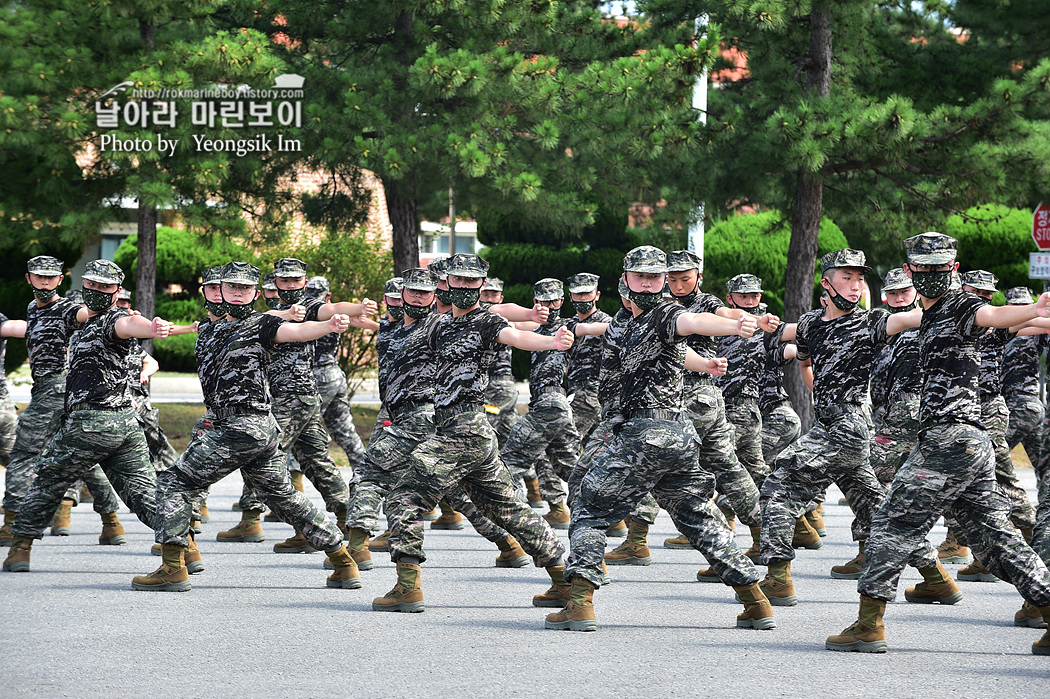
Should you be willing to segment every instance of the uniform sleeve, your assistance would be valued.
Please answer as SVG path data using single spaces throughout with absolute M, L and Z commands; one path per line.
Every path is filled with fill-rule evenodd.
M 959 297 L 958 305 L 955 311 L 958 321 L 957 327 L 962 334 L 967 337 L 979 337 L 987 331 L 987 328 L 977 325 L 976 320 L 976 313 L 987 303 L 984 299 L 969 294 L 965 294 Z
M 652 311 L 655 315 L 652 321 L 656 328 L 658 335 L 662 341 L 668 344 L 675 344 L 685 342 L 688 337 L 678 335 L 676 327 L 678 319 L 684 314 L 689 311 L 675 304 L 666 303 L 661 305 Z
M 67 308 L 63 312 L 62 317 L 67 330 L 67 334 L 72 335 L 81 325 L 77 320 L 77 316 L 80 306 L 69 301 Z
M 799 362 L 805 361 L 810 359 L 810 353 L 807 336 L 811 325 L 811 318 L 808 314 L 800 318 L 797 325 L 796 338 L 797 353 L 796 358 Z
M 280 326 L 285 322 L 277 316 L 266 314 L 260 314 L 262 318 L 259 329 L 259 338 L 260 342 L 264 347 L 273 348 L 276 343 L 276 335 Z
M 505 319 L 489 312 L 488 317 L 480 330 L 480 334 L 484 349 L 492 350 L 497 348 L 499 334 L 503 329 L 511 327 L 511 324 Z
M 890 338 L 887 332 L 888 321 L 890 314 L 883 310 L 874 310 L 869 312 L 870 321 L 869 326 L 872 343 L 877 346 L 886 344 Z
M 320 307 L 325 304 L 319 302 L 315 302 L 306 307 L 306 313 L 305 311 L 304 321 L 317 321 Z

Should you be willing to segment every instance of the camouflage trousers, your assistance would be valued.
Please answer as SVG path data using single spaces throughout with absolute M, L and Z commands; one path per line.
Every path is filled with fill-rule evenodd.
M 434 435 L 434 412 L 432 404 L 409 409 L 398 414 L 396 420 L 371 439 L 361 467 L 355 470 L 352 493 L 347 511 L 346 526 L 372 532 L 380 531 L 379 514 L 382 504 L 407 468 L 410 454 Z M 454 509 L 466 517 L 478 533 L 493 543 L 504 540 L 508 535 L 506 531 L 481 514 L 458 485 L 449 491 L 444 499 Z
M 1009 421 L 1009 411 L 1002 396 L 998 395 L 981 401 L 982 419 L 992 445 L 995 458 L 995 477 L 1000 487 L 1011 503 L 1010 520 L 1019 528 L 1026 529 L 1034 527 L 1036 516 L 1035 510 L 1023 486 L 1020 482 L 1015 470 L 1006 437 Z
M 169 469 L 177 460 L 178 454 L 167 438 L 159 422 L 159 411 L 152 406 L 147 400 L 137 406 L 137 415 L 145 436 L 150 454 L 151 461 L 158 472 Z
M 874 474 L 870 462 L 870 434 L 865 413 L 857 406 L 848 405 L 823 413 L 818 412 L 818 418 L 812 429 L 779 456 L 773 464 L 773 471 L 762 487 L 762 523 L 761 548 L 766 562 L 793 560 L 795 553 L 791 543 L 796 520 L 806 511 L 812 500 L 832 482 L 836 483 L 846 496 L 855 515 L 852 527 L 853 540 L 867 539 L 872 517 L 884 498 L 884 490 Z
M 919 403 L 919 396 L 915 394 L 902 393 L 891 397 L 875 414 L 876 431 L 870 446 L 870 463 L 877 478 L 882 485 L 887 487 L 918 443 L 919 423 L 918 419 Z
M 800 438 L 801 434 L 801 421 L 790 402 L 785 400 L 768 407 L 762 414 L 762 448 L 763 458 L 768 467 L 781 452 Z
M 84 475 L 99 465 L 124 502 L 145 525 L 154 527 L 156 516 L 156 475 L 149 458 L 148 448 L 133 408 L 121 410 L 78 410 L 68 414 L 54 437 L 48 444 L 39 460 L 36 476 L 26 495 L 12 530 L 17 535 L 39 538 L 55 512 L 68 488 Z
M 714 476 L 716 488 L 723 500 L 745 526 L 759 526 L 761 522 L 759 491 L 752 477 L 737 459 L 734 443 L 733 428 L 726 419 L 724 403 L 720 389 L 712 384 L 697 384 L 686 388 L 684 405 L 695 431 L 699 438 L 698 459 L 700 467 Z
M 385 405 L 381 405 L 373 425 L 373 428 L 370 439 L 375 439 L 384 428 L 390 424 L 390 416 L 388 410 Z
M 1044 407 L 1037 396 L 1029 394 L 1014 394 L 1005 397 L 1009 412 L 1009 422 L 1006 434 L 1006 442 L 1011 450 L 1021 443 L 1033 466 L 1041 463 L 1041 452 L 1042 430 L 1045 416 Z
M 322 421 L 319 396 L 315 394 L 287 394 L 273 393 L 272 413 L 279 427 L 281 439 L 280 450 L 286 454 L 290 451 L 298 463 L 303 473 L 320 493 L 329 512 L 344 512 L 349 499 L 349 490 L 346 482 L 329 454 L 328 447 L 330 439 Z M 262 498 L 258 495 L 253 496 L 246 481 L 240 504 L 242 510 L 262 510 Z
M 630 515 L 645 496 L 651 492 L 659 505 L 669 513 L 676 527 L 707 560 L 726 584 L 740 586 L 755 583 L 759 577 L 754 565 L 735 544 L 734 534 L 711 499 L 714 491 L 714 478 L 699 466 L 697 459 L 697 435 L 690 422 L 645 418 L 632 418 L 623 423 L 607 448 L 598 456 L 582 479 L 579 497 L 572 513 L 569 532 L 571 549 L 565 570 L 565 579 L 582 578 L 600 587 L 608 527 Z
M 18 418 L 16 408 L 9 396 L 0 401 L 0 466 L 7 468 L 10 461 L 11 453 L 14 447 L 16 436 Z
M 498 412 L 487 412 L 486 415 L 489 423 L 495 431 L 497 436 L 499 447 L 502 450 L 514 425 L 519 418 L 517 407 L 519 393 L 512 376 L 495 376 L 490 378 L 486 394 L 486 405 L 497 408 Z
M 357 467 L 364 458 L 365 447 L 356 430 L 350 404 L 346 376 L 337 365 L 329 365 L 313 369 L 320 401 L 320 408 L 324 424 L 330 435 L 345 452 L 351 467 Z
M 936 554 L 925 538 L 942 513 L 953 521 L 956 535 L 994 575 L 1013 584 L 1027 601 L 1039 607 L 1050 605 L 1050 571 L 1009 521 L 1010 503 L 995 480 L 993 450 L 986 431 L 971 425 L 955 424 L 930 426 L 920 438 L 919 444 L 896 476 L 884 501 L 875 516 L 865 550 L 866 560 L 858 585 L 859 594 L 889 602 L 894 599 L 901 571 L 906 563 L 922 568 L 936 566 Z
M 281 446 L 281 433 L 272 414 L 251 413 L 228 416 L 214 421 L 211 430 L 197 435 L 173 467 L 158 474 L 158 524 L 155 528 L 155 541 L 162 544 L 187 545 L 191 518 L 195 505 L 201 501 L 211 485 L 238 469 L 252 492 L 258 494 L 274 513 L 301 532 L 314 548 L 328 552 L 336 551 L 342 544 L 343 538 L 337 526 L 301 492 L 296 491 L 292 485 Z
M 580 389 L 572 393 L 572 399 L 570 403 L 572 409 L 573 421 L 580 439 L 581 448 L 586 442 L 588 437 L 600 420 L 602 408 L 596 390 L 588 390 Z
M 1032 544 L 1033 549 L 1037 552 L 1045 564 L 1050 565 L 1050 499 L 1042 498 L 1039 502 Z M 1050 471 L 1044 471 L 1040 476 L 1039 488 L 1041 492 L 1050 492 Z
M 1050 496 L 1050 477 L 1045 477 L 1050 470 L 1050 408 L 1044 407 L 1044 420 L 1041 437 L 1040 454 L 1038 461 L 1033 463 L 1037 482 L 1037 497 L 1040 504 L 1047 501 Z
M 759 490 L 769 473 L 769 469 L 763 457 L 762 430 L 762 416 L 756 399 L 736 399 L 725 403 L 726 418 L 733 427 L 735 449 L 738 461 L 748 471 Z
M 18 418 L 15 442 L 7 468 L 3 506 L 5 510 L 20 511 L 25 497 L 38 471 L 39 460 L 42 453 L 63 424 L 65 389 L 65 374 L 45 378 L 35 382 L 32 389 L 30 403 Z M 93 497 L 93 509 L 100 513 L 111 513 L 119 510 L 119 501 L 116 494 L 101 468 L 96 465 L 80 477 Z M 76 506 L 80 502 L 81 482 L 77 479 L 69 485 L 62 499 L 72 500 Z
M 568 479 L 578 459 L 580 447 L 580 437 L 573 420 L 573 412 L 565 396 L 560 393 L 549 393 L 533 399 L 528 413 L 521 417 L 513 427 L 505 445 L 500 451 L 503 461 L 517 479 L 527 480 L 531 470 L 536 469 L 540 484 L 540 493 L 544 500 L 550 503 L 563 502 L 567 494 L 563 481 Z
M 387 513 L 391 531 L 390 544 L 392 561 L 407 556 L 425 560 L 422 515 L 434 509 L 439 501 L 459 485 L 483 515 L 508 531 L 541 568 L 559 564 L 565 549 L 549 525 L 527 504 L 518 497 L 510 470 L 500 460 L 496 435 L 479 406 L 476 412 L 466 406 L 458 406 L 438 418 L 437 431 L 409 455 L 407 468 L 387 497 Z
M 623 418 L 618 412 L 600 421 L 586 441 L 582 454 L 572 472 L 568 481 L 568 492 L 567 503 L 571 512 L 576 507 L 582 481 L 593 464 L 596 457 L 603 453 L 612 442 L 617 427 L 623 423 Z M 642 498 L 630 514 L 631 519 L 650 526 L 654 525 L 660 508 L 654 496 L 650 493 Z

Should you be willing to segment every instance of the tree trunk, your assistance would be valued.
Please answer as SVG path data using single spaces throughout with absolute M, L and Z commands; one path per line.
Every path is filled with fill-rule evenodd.
M 137 216 L 138 252 L 136 282 L 135 307 L 144 317 L 152 319 L 155 315 L 156 271 L 156 234 L 158 218 L 157 208 L 142 204 L 140 199 Z M 152 340 L 145 340 L 142 344 L 146 352 L 152 352 Z
M 818 247 L 819 226 L 822 214 L 823 177 L 818 173 L 799 170 L 796 179 L 796 190 L 791 217 L 791 233 L 786 274 L 784 304 L 786 320 L 793 321 L 812 308 L 813 273 Z M 829 97 L 830 91 L 832 48 L 832 22 L 830 10 L 823 1 L 814 4 L 810 19 L 811 32 L 809 54 L 807 62 L 806 91 L 810 97 Z M 803 432 L 808 431 L 813 423 L 812 395 L 803 382 L 797 365 L 792 365 L 785 375 L 785 387 L 802 422 Z
M 391 220 L 394 274 L 399 275 L 405 270 L 419 266 L 418 229 L 418 220 L 416 194 L 414 186 L 403 181 L 391 181 L 385 184 L 388 213 Z

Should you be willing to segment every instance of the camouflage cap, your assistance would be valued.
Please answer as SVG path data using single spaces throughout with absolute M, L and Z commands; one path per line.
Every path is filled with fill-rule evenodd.
M 1025 305 L 1033 303 L 1033 292 L 1028 287 L 1015 287 L 1008 289 L 1005 293 L 1006 303 L 1010 305 Z
M 449 258 L 439 258 L 428 263 L 427 268 L 438 276 L 439 279 L 443 281 L 447 279 L 448 273 L 447 271 L 449 262 Z
M 83 304 L 83 292 L 79 289 L 71 289 L 64 294 L 64 298 L 65 298 L 75 303 L 81 305 Z
M 668 272 L 674 272 L 687 271 L 693 269 L 697 270 L 698 272 L 702 271 L 702 260 L 697 254 L 687 250 L 678 250 L 667 253 L 667 260 Z
M 762 280 L 755 275 L 747 274 L 739 274 L 730 279 L 726 284 L 727 292 L 743 294 L 748 293 L 763 293 Z
M 622 276 L 618 282 L 618 292 L 621 298 L 629 298 L 630 294 L 629 288 L 626 282 Z
M 225 283 L 255 286 L 259 283 L 260 275 L 260 270 L 255 266 L 245 262 L 239 261 L 232 261 L 222 267 L 222 282 Z
M 667 257 L 663 251 L 653 246 L 639 246 L 629 251 L 624 259 L 624 271 L 647 274 L 661 274 L 668 272 Z
M 534 283 L 534 298 L 538 301 L 549 301 L 564 298 L 564 288 L 563 284 L 560 280 L 552 278 L 544 278 Z
M 763 302 L 758 304 L 758 315 L 764 315 L 768 313 L 768 304 Z
M 504 290 L 504 282 L 500 279 L 496 277 L 488 277 L 481 291 L 494 291 L 502 293 Z
M 598 284 L 600 278 L 598 275 L 582 272 L 569 277 L 567 281 L 570 293 L 589 293 L 597 290 Z
M 44 255 L 40 255 L 29 259 L 27 265 L 28 273 L 40 276 L 61 276 L 64 263 L 56 258 Z
M 865 252 L 853 249 L 847 248 L 839 250 L 830 252 L 824 255 L 821 259 L 821 270 L 822 274 L 826 274 L 829 270 L 837 268 L 858 268 L 870 273 L 871 269 L 866 263 Z
M 263 276 L 262 283 L 262 288 L 265 290 L 277 290 L 276 283 L 275 285 L 276 274 L 271 272 Z
M 305 293 L 308 298 L 321 299 L 330 292 L 330 285 L 327 279 L 322 276 L 314 276 L 309 279 L 305 287 Z
M 468 253 L 459 253 L 448 258 L 448 266 L 446 270 L 447 274 L 452 275 L 469 278 L 486 278 L 489 267 L 489 263 L 476 254 Z
M 117 299 L 120 300 L 124 300 L 131 301 L 131 293 L 126 289 L 122 288 L 118 294 Z
M 301 260 L 294 258 L 281 258 L 275 263 L 274 272 L 277 277 L 302 277 L 307 275 L 307 264 Z
M 222 266 L 212 266 L 204 269 L 201 273 L 201 285 L 218 284 L 221 282 L 222 276 Z
M 940 265 L 950 263 L 956 260 L 958 244 L 957 240 L 949 236 L 936 232 L 927 232 L 922 234 L 908 238 L 904 242 L 907 258 L 910 263 L 926 265 Z
M 897 267 L 889 270 L 883 280 L 883 291 L 891 291 L 904 289 L 913 287 L 913 284 L 903 267 Z
M 384 296 L 400 297 L 402 288 L 404 287 L 404 281 L 403 277 L 394 277 L 387 280 L 384 284 Z
M 124 272 L 113 262 L 108 260 L 98 259 L 87 263 L 82 279 L 88 280 L 103 284 L 122 284 L 124 277 Z
M 429 269 L 423 268 L 410 268 L 402 272 L 402 283 L 404 288 L 418 291 L 429 292 L 434 292 L 437 288 L 438 277 L 436 273 Z

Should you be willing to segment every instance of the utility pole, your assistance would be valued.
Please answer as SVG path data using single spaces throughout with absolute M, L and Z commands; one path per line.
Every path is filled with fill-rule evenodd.
M 455 254 L 455 242 L 456 220 L 456 214 L 454 198 L 454 187 L 450 185 L 449 192 L 449 212 L 450 222 L 449 245 L 449 254 L 450 256 Z
M 701 260 L 701 272 L 704 253 L 704 236 L 705 232 L 704 217 L 704 203 L 699 201 L 697 220 L 689 225 L 687 248 L 699 256 Z M 707 119 L 707 74 L 705 68 L 697 77 L 694 83 L 692 102 L 693 109 L 698 110 L 701 123 L 706 125 Z M 695 34 L 697 42 L 706 35 L 707 15 L 701 15 L 695 19 Z

